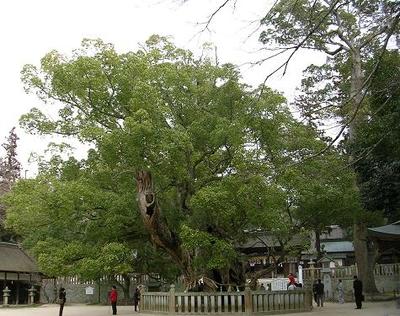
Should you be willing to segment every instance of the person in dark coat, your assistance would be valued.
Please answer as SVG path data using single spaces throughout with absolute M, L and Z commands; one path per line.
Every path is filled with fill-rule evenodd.
M 318 281 L 315 287 L 316 294 L 317 306 L 319 307 L 323 307 L 324 293 L 324 285 L 321 281 L 321 279 L 318 279 Z
M 65 288 L 61 287 L 59 291 L 58 302 L 60 306 L 59 311 L 59 316 L 61 316 L 63 315 L 63 311 L 66 300 L 66 292 Z
M 112 314 L 115 315 L 117 314 L 117 307 L 118 293 L 115 285 L 113 285 L 111 290 L 109 294 L 109 299 L 111 303 L 112 309 Z
M 138 287 L 136 287 L 133 298 L 134 307 L 134 311 L 138 311 L 138 307 L 140 300 L 140 291 Z
M 357 278 L 359 277 L 355 276 L 354 275 L 353 287 L 356 304 L 356 309 L 361 309 L 362 305 L 363 296 L 362 291 L 363 293 L 363 288 L 362 281 Z

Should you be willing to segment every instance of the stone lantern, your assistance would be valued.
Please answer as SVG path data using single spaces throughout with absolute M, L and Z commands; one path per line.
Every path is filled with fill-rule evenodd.
M 11 290 L 10 290 L 7 285 L 3 290 L 3 306 L 8 306 L 9 304 L 9 298 Z
M 327 257 L 323 257 L 320 261 L 322 267 L 321 270 L 321 277 L 322 281 L 324 284 L 325 297 L 328 298 L 333 298 L 332 283 L 331 266 L 330 266 L 333 261 L 333 260 Z
M 32 304 L 30 305 L 34 304 L 34 299 L 36 290 L 33 285 L 32 285 L 30 289 L 28 289 L 29 304 Z

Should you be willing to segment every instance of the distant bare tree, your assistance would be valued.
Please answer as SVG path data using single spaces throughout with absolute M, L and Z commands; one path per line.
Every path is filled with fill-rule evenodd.
M 17 180 L 20 176 L 21 169 L 21 165 L 17 158 L 17 145 L 18 137 L 15 131 L 15 127 L 10 131 L 5 143 L 1 145 L 5 150 L 5 156 L 0 158 L 0 196 L 1 196 L 10 191 L 12 186 Z M 0 204 L 0 240 L 8 240 L 12 237 L 9 232 L 5 231 L 4 227 L 5 211 L 4 206 Z

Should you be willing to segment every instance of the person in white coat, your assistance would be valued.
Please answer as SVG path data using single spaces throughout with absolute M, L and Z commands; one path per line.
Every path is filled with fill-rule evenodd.
M 345 303 L 344 302 L 344 286 L 341 279 L 340 278 L 336 288 L 338 293 L 338 302 L 341 304 Z

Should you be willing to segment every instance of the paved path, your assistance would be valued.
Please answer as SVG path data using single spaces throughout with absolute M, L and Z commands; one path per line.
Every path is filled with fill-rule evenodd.
M 394 301 L 387 302 L 371 303 L 369 302 L 363 303 L 363 309 L 359 310 L 354 309 L 354 303 L 338 304 L 330 303 L 326 303 L 322 310 L 315 306 L 312 312 L 302 313 L 296 314 L 300 316 L 315 316 L 319 315 L 326 316 L 400 316 L 400 309 L 398 309 Z M 43 305 L 43 306 L 31 308 L 29 307 L 13 308 L 0 308 L 0 316 L 58 316 L 58 306 L 54 305 Z M 102 316 L 111 315 L 111 308 L 106 306 L 66 305 L 65 307 L 63 316 Z M 118 309 L 118 315 L 142 315 L 132 311 L 132 306 L 120 306 Z M 142 314 L 148 316 L 152 316 L 149 314 Z M 290 316 L 295 314 L 286 314 Z

